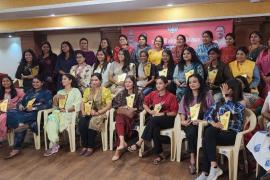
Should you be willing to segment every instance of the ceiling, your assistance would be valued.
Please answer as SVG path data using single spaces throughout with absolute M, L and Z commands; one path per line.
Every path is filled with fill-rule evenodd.
M 59 16 L 79 14 L 87 14 L 107 12 L 118 11 L 131 10 L 135 10 L 149 8 L 163 7 L 169 4 L 178 5 L 182 5 L 196 3 L 210 3 L 229 2 L 244 1 L 248 0 L 100 0 L 82 1 L 78 2 L 78 0 L 74 0 L 74 2 L 71 1 L 73 0 L 65 1 L 69 3 L 58 3 L 63 1 L 59 1 L 59 0 L 54 2 L 58 4 L 47 3 L 49 4 L 34 4 L 34 6 L 30 6 L 26 7 L 16 6 L 16 4 L 12 4 L 12 6 L 6 6 L 10 8 L 0 9 L 0 20 L 27 18 L 45 17 L 52 16 Z

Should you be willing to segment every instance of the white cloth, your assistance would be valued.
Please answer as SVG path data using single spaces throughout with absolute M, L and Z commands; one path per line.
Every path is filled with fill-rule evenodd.
M 248 150 L 252 153 L 254 157 L 260 166 L 264 168 L 267 172 L 268 171 L 270 170 L 270 136 L 267 136 L 267 131 L 258 131 L 251 139 L 247 145 Z

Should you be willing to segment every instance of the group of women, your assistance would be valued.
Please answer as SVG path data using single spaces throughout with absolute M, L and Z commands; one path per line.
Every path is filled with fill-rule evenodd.
M 116 150 L 112 160 L 117 161 L 126 150 L 133 152 L 140 149 L 144 141 L 154 141 L 153 151 L 156 156 L 152 163 L 158 164 L 167 158 L 162 148 L 161 130 L 173 127 L 176 116 L 179 112 L 181 119 L 181 125 L 186 134 L 190 156 L 190 163 L 189 170 L 191 174 L 196 174 L 195 157 L 197 142 L 198 123 L 203 120 L 208 122 L 203 139 L 203 148 L 204 154 L 202 174 L 196 179 L 200 180 L 217 178 L 223 173 L 216 162 L 216 145 L 233 145 L 237 134 L 243 128 L 245 108 L 250 108 L 259 115 L 265 98 L 270 88 L 270 37 L 268 41 L 268 46 L 263 46 L 261 42 L 262 38 L 259 32 L 252 32 L 249 37 L 251 44 L 248 48 L 244 47 L 235 48 L 234 36 L 231 32 L 226 35 L 226 46 L 220 49 L 217 44 L 213 42 L 213 35 L 211 31 L 203 31 L 202 36 L 202 44 L 195 49 L 189 46 L 184 35 L 177 36 L 177 45 L 171 50 L 164 47 L 164 41 L 162 36 L 155 37 L 153 49 L 147 43 L 147 36 L 142 34 L 138 38 L 138 45 L 134 49 L 129 46 L 127 36 L 119 35 L 119 45 L 112 50 L 108 39 L 102 39 L 96 55 L 88 49 L 88 40 L 83 37 L 80 41 L 80 50 L 74 51 L 70 43 L 64 40 L 61 45 L 61 53 L 58 57 L 53 53 L 49 42 L 42 43 L 42 54 L 37 58 L 32 50 L 25 51 L 15 77 L 23 81 L 23 90 L 15 87 L 11 78 L 7 76 L 2 79 L 0 86 L 0 99 L 1 103 L 8 98 L 8 106 L 6 112 L 1 109 L 0 120 L 0 146 L 5 139 L 8 131 L 13 129 L 15 133 L 14 148 L 6 158 L 11 158 L 19 154 L 28 128 L 37 133 L 36 117 L 39 110 L 55 107 L 44 125 L 51 147 L 45 152 L 43 156 L 51 156 L 59 151 L 59 133 L 64 131 L 75 116 L 79 115 L 78 128 L 82 143 L 81 156 L 92 156 L 96 147 L 95 138 L 98 132 L 104 130 L 104 121 L 107 117 L 106 112 L 113 108 L 115 109 Z M 128 141 L 132 134 L 133 125 L 139 120 L 139 113 L 145 110 L 147 114 L 145 128 L 142 135 L 136 143 L 130 145 Z M 219 118 L 228 114 L 229 112 L 228 128 L 224 130 L 224 126 Z M 194 116 L 193 107 L 197 107 L 198 114 Z

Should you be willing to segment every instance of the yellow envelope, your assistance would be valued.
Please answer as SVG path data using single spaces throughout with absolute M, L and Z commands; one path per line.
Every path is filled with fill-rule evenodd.
M 245 78 L 247 78 L 247 74 L 242 74 L 241 76 Z
M 189 70 L 189 71 L 185 73 L 185 78 L 187 83 L 189 77 L 194 74 L 194 70 Z
M 75 71 L 71 71 L 70 74 L 75 77 L 76 77 Z
M 92 108 L 93 102 L 94 101 L 89 101 L 85 103 L 84 104 L 84 110 L 86 114 L 87 115 L 91 115 Z
M 151 70 L 151 63 L 148 63 L 144 66 L 144 70 L 145 76 L 148 76 L 146 77 L 150 76 Z
M 118 82 L 122 82 L 126 80 L 125 79 L 127 75 L 128 74 L 125 73 L 121 74 L 117 76 L 117 80 Z
M 34 103 L 36 99 L 36 98 L 31 99 L 33 100 L 28 101 L 26 108 L 32 109 L 30 108 L 32 108 Z
M 162 108 L 162 104 L 160 102 L 158 105 L 157 103 L 154 107 L 154 111 L 158 113 L 159 113 Z
M 3 112 L 7 112 L 8 104 L 8 99 L 4 100 L 0 103 L 0 111 Z
M 159 72 L 159 76 L 163 76 L 167 77 L 168 69 L 164 69 L 160 71 Z
M 39 69 L 39 67 L 37 66 L 31 69 L 31 75 L 35 76 L 38 75 Z
M 220 122 L 223 126 L 222 130 L 228 130 L 228 128 L 230 117 L 231 112 L 229 111 L 228 111 L 223 114 L 224 115 L 219 116 L 219 120 Z
M 218 70 L 216 69 L 210 71 L 209 69 L 208 74 L 209 81 L 212 85 L 214 83 L 217 75 Z
M 64 109 L 65 107 L 66 102 L 68 97 L 68 95 L 64 95 L 64 97 L 63 98 L 59 98 L 59 103 L 58 101 L 59 105 L 59 109 Z
M 127 98 L 126 96 L 127 105 L 128 107 L 133 108 L 134 101 L 135 97 L 135 94 L 133 94 L 129 95 Z
M 192 121 L 197 120 L 198 120 L 199 112 L 200 112 L 200 108 L 201 104 L 199 103 L 197 104 L 196 104 L 190 107 L 190 118 Z

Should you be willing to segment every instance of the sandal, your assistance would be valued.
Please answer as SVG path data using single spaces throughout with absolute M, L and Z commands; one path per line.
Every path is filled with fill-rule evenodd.
M 132 145 L 127 148 L 129 152 L 135 152 L 137 151 L 142 147 L 140 146 L 139 145 L 135 143 L 135 144 Z
M 87 152 L 87 148 L 84 149 L 83 148 L 79 154 L 81 156 L 82 156 Z
M 94 152 L 94 150 L 87 150 L 84 154 L 85 157 L 87 157 L 91 156 Z
M 9 155 L 10 156 L 8 156 L 3 159 L 7 159 L 5 160 L 13 158 L 18 155 L 20 154 L 20 150 L 12 150 Z
M 192 175 L 196 174 L 196 168 L 195 164 L 190 164 L 189 169 L 190 174 Z
M 126 148 L 122 148 L 115 151 L 118 151 L 119 155 L 120 156 L 115 156 L 115 154 L 112 158 L 113 163 L 114 162 L 120 159 L 122 155 L 126 152 L 127 149 Z
M 158 165 L 164 160 L 166 159 L 160 155 L 158 155 L 157 158 L 154 159 L 153 162 L 154 165 Z

